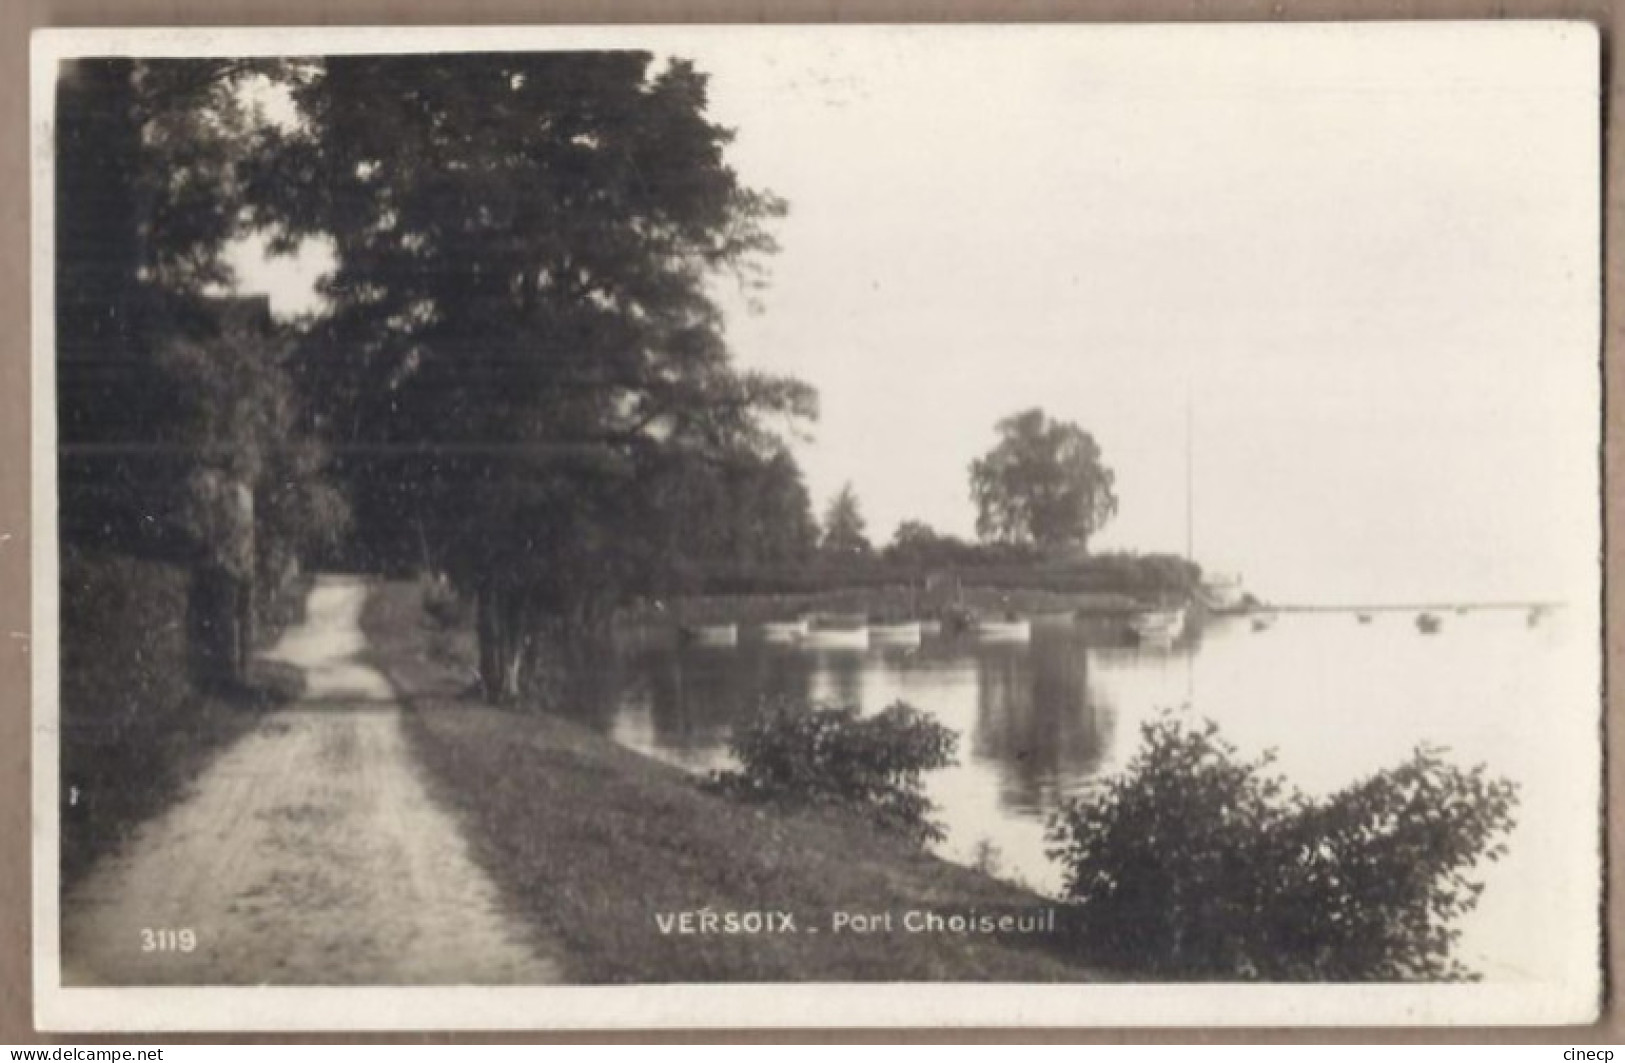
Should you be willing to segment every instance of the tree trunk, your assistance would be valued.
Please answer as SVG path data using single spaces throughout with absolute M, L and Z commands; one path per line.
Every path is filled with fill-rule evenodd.
M 231 604 L 235 614 L 233 657 L 233 679 L 238 685 L 248 685 L 255 640 L 256 585 L 251 568 L 249 577 L 233 579 L 233 600 Z
M 495 704 L 511 704 L 519 701 L 524 659 L 525 619 L 522 595 L 514 590 L 496 586 L 493 582 L 487 582 L 478 591 L 478 617 L 479 667 L 481 684 L 485 698 Z
M 252 652 L 253 628 L 252 585 L 220 567 L 206 564 L 194 568 L 188 607 L 189 639 L 195 678 L 207 689 L 230 692 L 246 685 Z
M 501 635 L 505 668 L 502 674 L 501 699 L 502 704 L 514 704 L 520 701 L 526 656 L 525 650 L 528 639 L 528 617 L 523 593 L 510 590 L 503 596 L 503 619 Z
M 495 588 L 487 584 L 480 587 L 477 593 L 477 636 L 479 656 L 479 670 L 482 692 L 486 700 L 495 703 L 500 700 L 502 682 L 501 678 L 505 670 L 500 651 L 500 615 Z

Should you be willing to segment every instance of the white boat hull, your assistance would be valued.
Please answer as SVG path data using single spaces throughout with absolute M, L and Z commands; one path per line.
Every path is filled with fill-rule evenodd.
M 917 621 L 895 624 L 869 624 L 870 641 L 876 644 L 899 645 L 917 645 L 922 639 L 922 625 Z
M 869 628 L 831 629 L 810 628 L 797 644 L 813 649 L 837 649 L 860 650 L 867 649 L 870 643 Z
M 1130 629 L 1137 639 L 1144 642 L 1171 642 L 1183 634 L 1185 627 L 1185 617 L 1184 610 L 1161 610 L 1138 614 L 1130 620 Z
M 1028 619 L 1017 621 L 979 621 L 974 629 L 976 636 L 985 641 L 1010 642 L 1025 642 L 1031 639 L 1031 623 Z
M 762 623 L 761 630 L 764 640 L 772 642 L 792 642 L 803 638 L 807 635 L 809 628 L 808 621 L 804 620 L 768 622 Z

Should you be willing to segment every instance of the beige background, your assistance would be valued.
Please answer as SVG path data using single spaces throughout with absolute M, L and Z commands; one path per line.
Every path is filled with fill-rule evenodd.
M 1624 3 L 1454 0 L 1371 3 L 1275 0 L 1074 0 L 1067 2 L 952 0 L 736 2 L 732 0 L 645 0 L 611 4 L 572 0 L 349 0 L 2 0 L 0 27 L 6 92 L 0 94 L 0 178 L 10 194 L 0 201 L 0 320 L 12 325 L 0 333 L 0 855 L 0 1028 L 0 1042 L 39 1041 L 31 1026 L 29 747 L 29 369 L 27 31 L 38 26 L 405 24 L 605 22 L 760 22 L 1223 20 L 1530 17 L 1583 19 L 1599 25 L 1604 45 L 1605 116 L 1611 145 L 1621 120 L 1618 85 L 1610 61 Z M 1515 1030 L 1259 1031 L 987 1031 L 983 1035 L 817 1031 L 800 1036 L 788 1031 L 740 1032 L 730 1040 L 905 1040 L 1256 1041 L 1393 1040 L 1570 1043 L 1625 1040 L 1625 1025 L 1611 991 L 1604 1023 L 1592 1028 Z M 1616 303 L 1625 291 L 1616 254 L 1605 261 L 1609 309 L 1604 333 L 1608 357 L 1605 484 L 1621 456 L 1621 331 Z M 1606 236 L 1620 232 L 1620 182 L 1607 152 Z M 407 1034 L 381 1038 L 346 1034 L 340 1040 L 466 1041 L 470 1035 Z M 1625 595 L 1616 582 L 1608 587 L 1608 629 L 1617 632 Z M 1625 928 L 1615 885 L 1611 882 L 1608 925 L 1614 941 Z M 1618 525 L 1625 494 L 1616 487 L 1608 504 L 1608 531 Z M 1608 673 L 1625 661 L 1621 638 L 1610 636 Z M 1620 764 L 1621 740 L 1615 726 L 1608 741 L 1610 765 Z M 715 1040 L 716 1033 L 660 1034 L 659 1040 Z M 1621 771 L 1612 771 L 1607 789 L 1611 805 L 1622 793 Z M 1615 691 L 1609 703 L 1609 722 L 1618 723 L 1625 706 Z M 1610 850 L 1622 841 L 1618 820 L 1609 825 Z M 52 1037 L 63 1044 L 121 1039 Z M 1618 975 L 1618 948 L 1611 949 L 1610 982 Z M 1611 534 L 1610 571 L 1622 552 Z M 608 1040 L 638 1040 L 635 1034 L 614 1034 Z

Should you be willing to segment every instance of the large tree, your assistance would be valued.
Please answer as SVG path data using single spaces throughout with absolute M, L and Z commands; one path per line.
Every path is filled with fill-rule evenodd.
M 1117 511 L 1113 472 L 1104 464 L 1100 448 L 1091 435 L 1074 423 L 1053 420 L 1036 407 L 1007 417 L 997 424 L 998 444 L 970 466 L 971 493 L 978 509 L 977 534 L 985 541 L 1012 544 L 1033 544 L 1045 550 L 1086 550 L 1090 539 Z
M 483 683 L 496 700 L 517 698 L 550 632 L 578 631 L 600 624 L 621 595 L 657 583 L 692 540 L 680 525 L 684 487 L 744 458 L 769 459 L 779 445 L 761 415 L 811 416 L 813 393 L 798 382 L 740 372 L 731 364 L 710 286 L 720 272 L 753 282 L 755 264 L 774 247 L 764 225 L 783 204 L 743 185 L 724 159 L 729 133 L 706 118 L 706 79 L 686 61 L 659 62 L 642 52 L 333 57 L 293 92 L 306 122 L 282 138 L 259 182 L 262 221 L 278 226 L 285 243 L 320 234 L 332 239 L 338 266 L 324 286 L 334 309 L 311 351 L 328 422 L 341 438 L 365 543 L 384 557 L 410 547 L 478 597 Z
M 203 295 L 231 279 L 223 254 L 240 206 L 236 171 L 246 145 L 244 112 L 234 90 L 243 68 L 228 60 L 162 60 L 86 57 L 62 63 L 56 91 L 56 311 L 62 524 L 65 538 L 142 551 L 181 549 L 179 529 L 167 517 L 180 509 L 194 461 L 180 424 L 186 420 L 185 404 L 159 357 L 163 348 L 178 339 L 201 339 L 216 330 Z

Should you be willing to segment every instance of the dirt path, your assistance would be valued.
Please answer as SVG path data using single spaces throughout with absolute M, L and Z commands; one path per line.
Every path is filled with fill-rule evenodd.
M 267 714 L 257 729 L 217 759 L 180 803 L 144 826 L 124 852 L 99 864 L 63 902 L 63 984 L 533 984 L 559 981 L 560 965 L 528 943 L 525 928 L 501 911 L 496 886 L 472 863 L 453 817 L 433 804 L 403 739 L 399 705 L 383 676 L 355 658 L 366 643 L 357 623 L 367 588 L 360 580 L 323 577 L 313 592 L 306 624 L 289 631 L 270 655 L 305 668 L 310 683 L 306 698 L 288 709 Z M 184 945 L 183 929 L 196 935 L 192 951 L 165 946 Z

